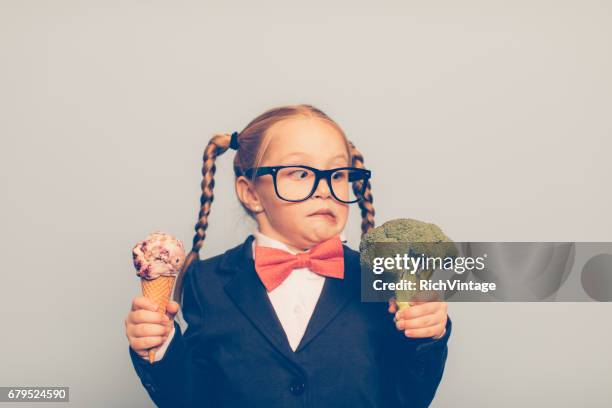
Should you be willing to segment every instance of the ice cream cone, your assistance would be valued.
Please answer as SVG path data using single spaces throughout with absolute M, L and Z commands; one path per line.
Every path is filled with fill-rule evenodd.
M 141 286 L 143 295 L 153 301 L 158 307 L 158 313 L 165 314 L 167 305 L 172 291 L 175 280 L 175 276 L 160 276 L 154 279 L 141 279 Z M 149 349 L 149 359 L 150 363 L 153 363 L 155 358 L 156 347 Z
M 176 277 L 183 267 L 186 256 L 182 242 L 171 235 L 158 230 L 147 236 L 145 240 L 139 241 L 132 250 L 133 263 L 141 280 L 142 294 L 158 306 L 158 312 L 164 315 L 173 288 Z M 155 353 L 158 347 L 154 347 L 149 350 L 148 356 L 151 364 L 155 361 Z

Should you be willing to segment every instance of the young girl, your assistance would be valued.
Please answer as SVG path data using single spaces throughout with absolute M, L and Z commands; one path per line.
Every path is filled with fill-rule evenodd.
M 201 208 L 192 247 L 177 282 L 173 298 L 164 317 L 146 297 L 136 296 L 125 322 L 132 364 L 153 401 L 160 407 L 427 407 L 434 397 L 444 369 L 451 326 L 445 302 L 413 302 L 413 306 L 399 313 L 393 299 L 387 304 L 361 302 L 359 253 L 342 244 L 349 206 L 356 204 L 361 208 L 363 234 L 375 226 L 369 178 L 361 153 L 350 143 L 338 125 L 323 112 L 308 104 L 271 109 L 254 119 L 242 132 L 214 136 L 204 151 Z M 216 157 L 230 149 L 236 150 L 234 165 L 236 194 L 241 204 L 258 225 L 242 244 L 202 261 L 198 254 L 204 243 L 213 196 Z M 182 296 L 181 310 L 188 326 L 183 334 L 174 319 Z M 150 347 L 157 347 L 156 361 L 150 364 L 146 356 Z

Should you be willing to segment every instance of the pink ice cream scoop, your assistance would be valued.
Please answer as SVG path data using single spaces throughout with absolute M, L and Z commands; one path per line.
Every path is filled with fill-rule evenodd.
M 180 270 L 185 260 L 185 251 L 181 241 L 169 234 L 159 231 L 155 231 L 147 236 L 146 238 L 135 245 L 132 251 L 134 265 L 137 271 L 137 275 L 141 278 L 150 280 L 158 278 L 160 276 L 176 276 Z

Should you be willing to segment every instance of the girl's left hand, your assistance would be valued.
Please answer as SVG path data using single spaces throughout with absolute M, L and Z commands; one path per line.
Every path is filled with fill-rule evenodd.
M 447 314 L 447 302 L 439 301 L 411 301 L 409 307 L 398 312 L 397 304 L 394 297 L 389 300 L 389 305 L 388 312 L 396 314 L 394 318 L 397 330 L 404 331 L 405 337 L 420 338 L 432 337 L 436 339 L 443 337 L 446 332 Z

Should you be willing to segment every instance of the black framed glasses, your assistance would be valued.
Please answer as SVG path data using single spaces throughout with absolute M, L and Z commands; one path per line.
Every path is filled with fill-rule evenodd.
M 362 199 L 369 180 L 371 176 L 371 171 L 362 168 L 348 167 L 342 167 L 326 170 L 320 170 L 306 165 L 287 165 L 283 166 L 267 166 L 247 169 L 244 174 L 249 178 L 272 174 L 275 191 L 278 197 L 285 201 L 294 202 L 304 201 L 312 196 L 316 190 L 321 179 L 325 179 L 334 198 L 342 203 L 354 203 Z

